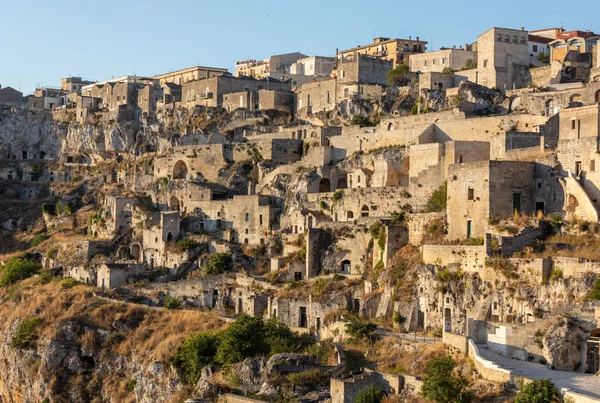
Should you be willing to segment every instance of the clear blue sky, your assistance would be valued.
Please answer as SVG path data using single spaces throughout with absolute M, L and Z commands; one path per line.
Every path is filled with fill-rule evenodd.
M 0 85 L 14 87 L 29 95 L 39 82 L 46 86 L 60 86 L 60 78 L 71 75 L 93 80 L 102 80 L 129 74 L 153 75 L 199 64 L 208 66 L 229 68 L 233 72 L 236 61 L 248 58 L 265 58 L 273 54 L 300 51 L 308 55 L 334 55 L 336 50 L 370 43 L 374 35 L 388 37 L 419 37 L 433 43 L 433 49 L 473 42 L 479 34 L 494 26 L 533 30 L 563 25 L 567 29 L 575 29 L 600 31 L 600 0 L 590 0 L 574 3 L 555 0 L 437 1 L 293 0 L 217 1 L 195 0 L 0 0 Z

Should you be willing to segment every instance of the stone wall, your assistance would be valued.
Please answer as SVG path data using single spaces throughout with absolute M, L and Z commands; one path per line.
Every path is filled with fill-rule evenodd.
M 443 343 L 456 349 L 465 355 L 468 351 L 468 337 L 464 335 L 455 334 L 448 332 L 443 332 L 442 341 Z
M 442 266 L 455 265 L 459 265 L 463 271 L 473 273 L 481 271 L 485 266 L 485 261 L 488 255 L 488 247 L 485 245 L 480 246 L 462 245 L 424 245 L 421 247 L 424 264 L 433 264 Z
M 600 273 L 600 261 L 592 261 L 580 258 L 561 257 L 553 257 L 553 268 L 556 270 L 561 270 L 564 277 L 571 277 L 580 278 L 589 273 Z
M 546 86 L 550 81 L 553 78 L 551 73 L 551 67 L 552 66 L 548 65 L 533 68 L 531 68 L 530 71 L 531 76 L 533 85 L 541 88 Z
M 435 212 L 433 213 L 423 213 L 411 214 L 407 223 L 409 243 L 413 245 L 421 245 L 424 236 L 427 230 L 426 226 L 434 220 L 439 219 L 445 221 L 445 213 L 441 212 Z

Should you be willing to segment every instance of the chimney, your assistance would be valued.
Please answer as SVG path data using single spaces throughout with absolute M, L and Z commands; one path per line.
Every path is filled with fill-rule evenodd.
M 523 31 L 526 29 L 523 27 L 520 28 L 522 32 Z
M 412 36 L 409 36 L 409 40 L 412 40 Z

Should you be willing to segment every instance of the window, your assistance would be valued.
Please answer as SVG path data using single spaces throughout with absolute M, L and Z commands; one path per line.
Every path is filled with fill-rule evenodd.
M 341 78 L 345 78 L 345 72 L 343 69 L 341 72 Z
M 436 61 L 434 58 L 432 61 L 432 65 L 433 65 L 437 64 L 435 63 Z
M 425 59 L 423 62 L 423 66 L 426 67 L 427 66 L 427 62 Z
M 533 52 L 538 52 L 538 46 L 537 45 L 533 45 Z
M 517 37 L 515 36 L 513 36 L 512 43 L 516 44 L 517 42 Z
M 468 190 L 468 200 L 474 200 L 474 189 L 473 187 L 469 187 Z
M 520 39 L 520 44 L 525 44 L 525 39 L 526 38 L 522 37 Z
M 593 172 L 595 171 L 595 160 L 591 160 L 590 163 L 590 171 Z
M 248 222 L 249 220 L 249 213 L 245 213 L 245 221 Z
M 571 128 L 573 131 L 576 127 L 576 121 L 575 119 L 571 119 Z
M 488 61 L 487 59 L 483 61 L 483 66 L 484 68 L 487 67 Z
M 441 58 L 440 60 L 440 64 L 444 65 L 445 63 L 445 58 Z
M 501 36 L 499 33 L 496 38 L 497 43 L 498 42 L 501 42 L 502 38 L 501 40 Z
M 509 35 L 505 35 L 505 42 L 508 43 L 510 42 Z

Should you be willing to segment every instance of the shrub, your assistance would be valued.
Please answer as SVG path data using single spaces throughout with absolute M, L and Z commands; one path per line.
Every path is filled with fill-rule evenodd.
M 76 280 L 70 277 L 64 277 L 60 282 L 61 287 L 64 288 L 69 289 L 79 284 L 80 283 Z
M 588 300 L 600 300 L 600 278 L 595 282 L 593 287 L 588 294 L 586 298 Z
M 354 399 L 354 403 L 378 403 L 382 402 L 385 396 L 385 392 L 374 385 L 370 385 L 370 386 L 363 390 L 357 393 Z
M 375 331 L 377 329 L 377 325 L 371 322 L 363 320 L 358 317 L 353 315 L 348 318 L 345 325 L 346 331 L 352 340 L 357 342 L 364 341 L 368 341 L 371 345 L 378 337 Z
M 207 275 L 216 275 L 221 274 L 231 269 L 233 262 L 232 257 L 230 253 L 217 253 L 212 256 L 210 260 L 206 265 L 204 270 Z
M 32 318 L 23 320 L 19 323 L 11 340 L 11 345 L 13 348 L 22 349 L 31 347 L 37 339 L 37 329 L 41 322 L 41 318 Z
M 327 386 L 329 383 L 329 378 L 327 372 L 317 369 L 313 369 L 308 371 L 293 373 L 287 376 L 287 380 L 291 385 L 298 386 L 311 390 L 315 390 L 318 386 Z
M 471 394 L 467 389 L 469 382 L 462 374 L 454 371 L 456 364 L 454 360 L 448 356 L 444 356 L 431 359 L 427 364 L 421 391 L 421 395 L 428 401 L 443 403 L 466 403 L 471 401 Z
M 169 309 L 174 310 L 181 309 L 182 305 L 178 298 L 168 295 L 166 295 L 163 300 L 163 306 Z
M 343 192 L 339 190 L 338 190 L 334 192 L 332 198 L 333 203 L 336 203 L 340 201 L 343 197 Z
M 426 212 L 440 212 L 446 210 L 447 194 L 447 181 L 444 182 L 439 188 L 435 190 L 427 201 L 426 206 Z
M 180 251 L 187 251 L 192 250 L 198 247 L 198 243 L 197 242 L 193 240 L 188 238 L 183 238 L 185 239 L 181 239 L 177 242 L 177 246 Z
M 259 318 L 242 315 L 222 333 L 215 358 L 217 362 L 227 365 L 239 362 L 248 357 L 267 354 L 270 349 L 265 339 L 265 328 L 263 320 Z
M 507 258 L 503 256 L 496 256 L 494 257 L 490 257 L 485 259 L 485 265 L 492 268 L 496 271 L 500 272 L 508 279 L 514 279 L 518 278 L 517 267 Z
M 550 280 L 555 281 L 559 280 L 559 279 L 563 278 L 563 271 L 560 269 L 554 268 L 550 276 Z
M 555 386 L 548 377 L 540 380 L 535 380 L 525 385 L 520 394 L 515 400 L 515 403 L 550 403 L 558 401 L 558 394 Z
M 181 378 L 187 383 L 192 384 L 196 384 L 201 375 L 201 371 L 203 367 L 214 364 L 214 358 L 216 354 L 219 343 L 219 333 L 206 332 L 204 333 L 196 333 L 191 335 L 184 341 L 171 361 L 174 366 L 177 370 Z
M 403 210 L 399 212 L 392 212 L 391 215 L 391 224 L 394 225 L 400 225 L 405 223 L 406 218 L 406 214 Z
M 282 353 L 290 353 L 297 352 L 301 343 L 300 337 L 295 333 L 285 324 L 277 321 L 275 316 L 264 322 L 265 334 L 265 340 L 269 347 L 269 353 L 270 355 Z
M 400 86 L 407 85 L 408 83 L 407 73 L 409 73 L 410 69 L 408 65 L 404 64 L 399 64 L 392 70 L 388 71 L 387 76 L 387 82 L 389 86 Z
M 49 235 L 46 233 L 40 233 L 34 237 L 30 243 L 30 247 L 35 247 L 39 245 L 43 242 L 49 239 Z
M 136 379 L 133 378 L 128 381 L 126 386 L 128 391 L 131 392 L 133 392 L 135 388 L 137 381 L 136 383 Z
M 358 115 L 354 115 L 351 120 L 351 125 L 358 125 L 362 127 L 366 127 L 375 126 L 375 125 L 369 118 Z
M 446 282 L 450 281 L 451 282 L 461 280 L 459 279 L 463 276 L 462 275 L 459 271 L 459 273 L 455 273 L 446 268 L 437 273 L 437 277 L 439 281 Z
M 46 284 L 50 282 L 53 278 L 54 276 L 51 271 L 41 271 L 37 276 L 41 284 Z
M 321 200 L 319 205 L 321 209 L 326 210 L 328 209 L 328 206 L 326 202 Z
M 5 286 L 16 283 L 33 275 L 41 268 L 41 265 L 37 263 L 29 261 L 25 259 L 17 257 L 12 257 L 4 265 L 0 266 L 0 272 L 2 277 L 0 279 L 0 286 Z

